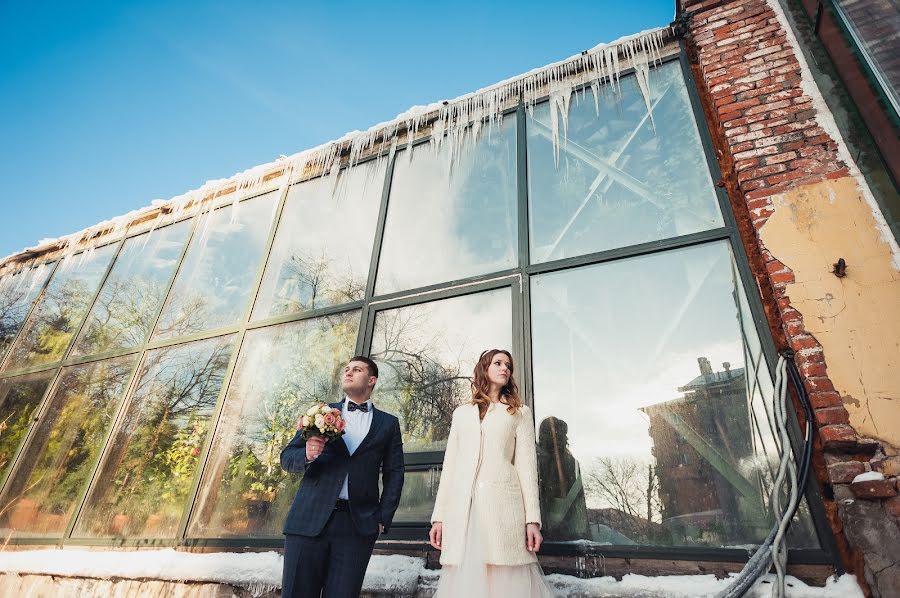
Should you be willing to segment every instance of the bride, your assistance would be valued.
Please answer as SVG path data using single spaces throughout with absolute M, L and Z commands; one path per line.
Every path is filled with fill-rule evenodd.
M 505 350 L 493 349 L 482 353 L 475 367 L 471 401 L 462 404 L 454 411 L 434 510 L 431 519 L 430 543 L 441 552 L 442 573 L 435 598 L 485 598 L 497 596 L 514 596 L 526 598 L 550 598 L 554 594 L 543 578 L 536 554 L 542 542 L 534 426 L 530 409 L 522 404 L 514 378 L 512 356 Z

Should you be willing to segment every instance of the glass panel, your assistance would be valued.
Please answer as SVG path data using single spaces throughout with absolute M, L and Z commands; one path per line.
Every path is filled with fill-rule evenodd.
M 89 308 L 99 285 L 119 245 L 111 244 L 95 250 L 69 256 L 61 262 L 44 293 L 40 298 L 13 348 L 5 369 L 9 370 L 46 364 L 62 359 L 67 348 Z
M 621 94 L 605 87 L 600 94 L 597 111 L 590 91 L 572 98 L 566 138 L 560 143 L 558 165 L 551 138 L 549 102 L 537 106 L 528 122 L 528 173 L 531 238 L 531 261 L 537 263 L 692 233 L 722 226 L 715 192 L 679 63 L 675 61 L 650 69 L 650 101 L 653 117 L 652 123 L 634 75 L 621 78 Z
M 430 142 L 413 147 L 411 161 L 407 149 L 397 153 L 395 163 L 375 293 L 384 294 L 511 268 L 517 265 L 516 119 L 508 116 L 499 127 L 495 125 L 492 131 L 483 130 L 475 143 L 468 134 L 460 149 L 454 152 L 450 141 L 446 140 L 437 151 Z
M 900 37 L 900 7 L 896 0 L 836 0 L 834 4 L 835 11 L 846 26 L 854 43 L 862 58 L 871 70 L 878 85 L 892 106 L 895 113 L 900 113 Z
M 758 342 L 753 329 L 740 324 L 751 316 L 742 310 L 742 289 L 727 242 L 718 243 L 532 277 L 534 391 L 545 536 L 549 540 L 591 540 L 597 543 L 714 546 L 742 546 L 762 542 L 774 522 L 767 505 L 771 479 L 765 469 L 777 456 L 772 433 L 757 409 L 751 400 L 771 404 L 773 391 L 764 359 L 760 364 L 759 380 L 745 357 Z M 789 540 L 794 547 L 817 547 L 806 507 L 791 528 Z
M 393 519 L 393 523 L 422 523 L 429 522 L 433 510 L 441 472 L 440 466 L 435 466 L 428 469 L 414 471 L 406 470 L 400 504 Z
M 139 346 L 145 342 L 167 288 L 169 280 L 178 263 L 185 242 L 190 231 L 192 221 L 187 220 L 164 228 L 128 239 L 119 254 L 90 313 L 73 351 L 73 355 L 86 355 Z
M 280 463 L 280 450 L 293 438 L 299 415 L 315 402 L 333 402 L 341 399 L 340 374 L 354 350 L 361 313 L 355 311 L 250 331 L 246 335 L 225 401 L 188 534 L 195 537 L 244 536 L 280 536 L 284 520 L 295 496 L 301 477 L 283 472 Z
M 84 487 L 101 451 L 137 357 L 128 356 L 63 369 L 46 411 L 21 458 L 22 467 L 18 468 L 6 488 L 0 511 L 0 526 L 16 535 L 61 537 L 82 495 Z
M 56 371 L 54 370 L 14 378 L 0 379 L 0 483 L 4 479 L 20 444 L 31 426 L 34 413 Z
M 4 277 L 0 282 L 0 364 L 28 314 L 32 304 L 42 289 L 52 270 L 52 264 L 43 264 L 35 268 L 23 271 L 12 276 Z
M 153 338 L 162 338 L 186 335 L 236 323 L 242 319 L 251 295 L 278 198 L 277 191 L 215 210 L 202 216 L 179 271 Z
M 149 538 L 174 538 L 187 504 L 200 452 L 211 424 L 210 420 L 229 360 L 235 334 L 149 351 L 143 362 L 123 417 L 112 436 L 109 449 L 96 476 L 97 481 L 79 517 L 73 535 L 80 537 L 135 536 Z
M 462 402 L 471 398 L 470 380 L 475 364 L 482 351 L 493 348 L 512 348 L 511 291 L 506 288 L 377 312 L 370 356 L 378 363 L 380 376 L 373 395 L 377 405 L 400 418 L 405 452 L 438 451 L 445 448 L 453 410 Z
M 253 315 L 255 320 L 360 300 L 364 295 L 385 175 L 385 161 L 372 161 L 341 172 L 336 184 L 329 176 L 294 185 L 288 194 Z

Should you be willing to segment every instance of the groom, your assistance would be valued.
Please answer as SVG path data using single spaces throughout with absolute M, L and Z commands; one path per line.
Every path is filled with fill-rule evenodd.
M 370 398 L 378 377 L 378 366 L 366 356 L 354 356 L 345 367 L 341 382 L 346 399 L 330 406 L 341 408 L 345 426 L 343 438 L 327 443 L 320 437 L 312 437 L 306 442 L 299 431 L 281 453 L 281 465 L 285 471 L 305 474 L 284 525 L 285 541 L 282 598 L 355 598 L 359 596 L 368 562 L 379 534 L 389 530 L 393 516 L 399 504 L 404 478 L 403 450 L 399 422 L 396 417 L 375 408 Z M 382 473 L 383 489 L 379 498 L 378 470 Z

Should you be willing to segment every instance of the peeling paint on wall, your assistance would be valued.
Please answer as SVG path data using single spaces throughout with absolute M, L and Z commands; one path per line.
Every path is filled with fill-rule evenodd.
M 759 233 L 766 248 L 794 273 L 794 282 L 787 285 L 786 291 L 791 303 L 803 316 L 805 327 L 822 345 L 827 360 L 828 374 L 850 415 L 850 422 L 859 434 L 885 441 L 895 446 L 900 445 L 900 292 L 900 276 L 893 263 L 893 249 L 880 233 L 870 205 L 853 176 L 806 185 L 772 197 L 775 209 Z M 843 258 L 847 266 L 846 276 L 838 277 L 832 271 L 839 258 Z

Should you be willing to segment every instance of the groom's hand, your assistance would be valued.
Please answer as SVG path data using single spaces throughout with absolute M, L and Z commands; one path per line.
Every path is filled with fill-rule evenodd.
M 306 443 L 306 457 L 307 461 L 313 461 L 319 456 L 324 448 L 326 442 L 324 438 L 319 436 L 313 436 L 308 439 Z

